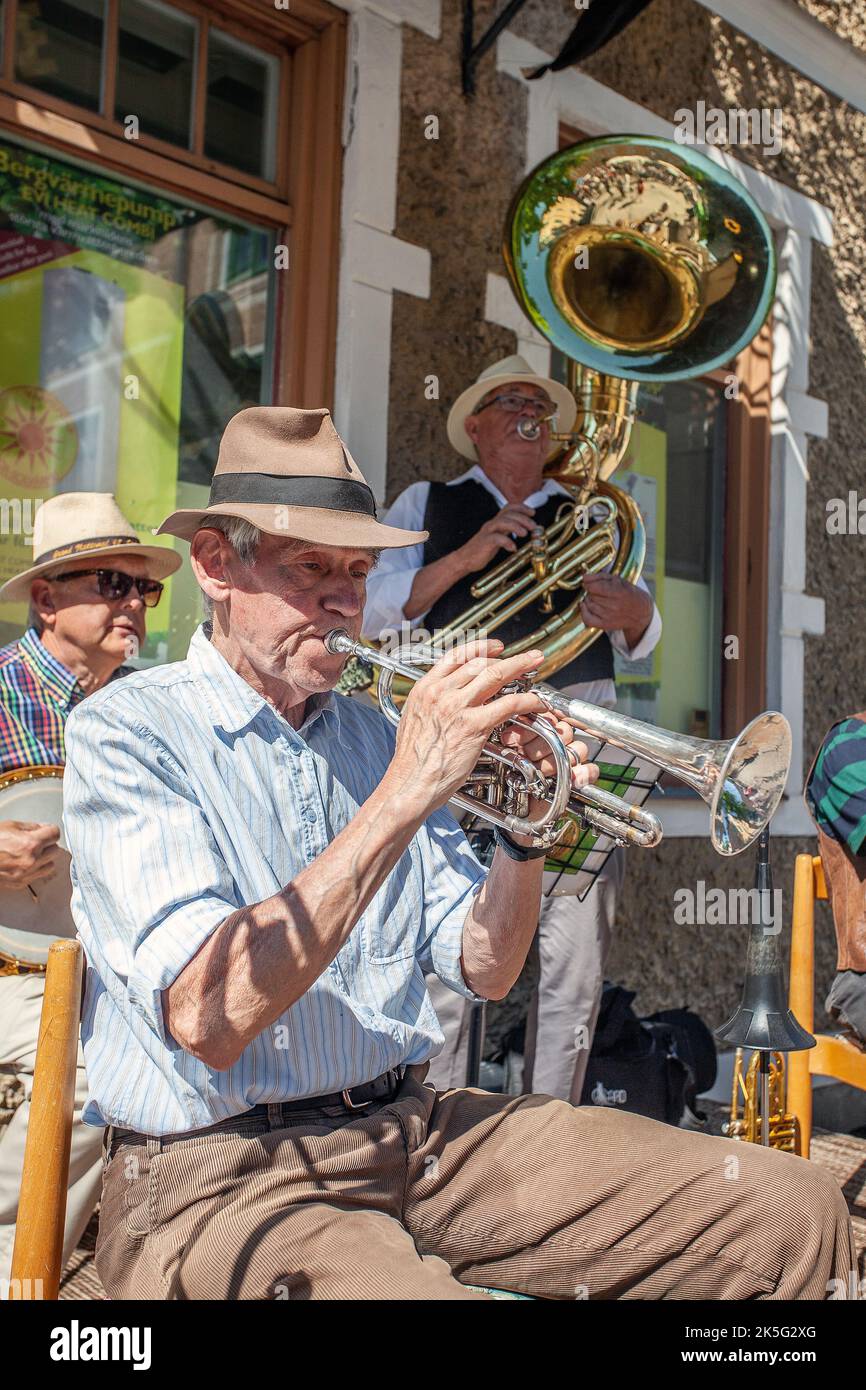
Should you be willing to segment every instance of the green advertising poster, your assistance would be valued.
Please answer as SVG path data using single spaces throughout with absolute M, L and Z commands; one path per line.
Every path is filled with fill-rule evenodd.
M 63 491 L 113 492 L 143 542 L 153 543 L 152 529 L 175 507 L 183 361 L 184 299 L 183 273 L 171 233 L 201 216 L 141 189 L 130 189 L 87 170 L 0 142 L 0 508 L 0 583 L 31 564 L 33 516 L 40 502 Z M 171 611 L 170 595 L 148 618 L 147 656 L 165 655 Z M 0 605 L 0 622 L 22 629 L 26 621 L 26 605 Z

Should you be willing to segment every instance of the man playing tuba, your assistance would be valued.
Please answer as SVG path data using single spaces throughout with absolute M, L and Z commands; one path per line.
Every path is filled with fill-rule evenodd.
M 389 629 L 422 624 L 432 635 L 472 607 L 471 585 L 528 537 L 534 527 L 551 525 L 568 492 L 542 472 L 551 448 L 549 416 L 556 410 L 559 430 L 568 432 L 575 419 L 575 400 L 560 382 L 535 374 L 521 356 L 510 356 L 490 366 L 455 400 L 448 418 L 448 440 L 472 467 L 449 483 L 418 482 L 405 489 L 386 515 L 389 525 L 429 531 L 427 542 L 387 553 L 369 579 L 364 628 L 368 636 L 379 638 Z M 538 932 L 539 981 L 528 1019 L 523 1088 L 579 1103 L 595 1026 L 624 867 L 622 849 L 614 849 L 583 902 L 576 897 L 575 875 L 561 875 L 555 896 L 543 896 Z M 610 708 L 616 706 L 613 651 L 635 661 L 651 653 L 661 634 L 661 618 L 642 579 L 635 585 L 618 576 L 589 572 L 581 615 L 586 625 L 603 629 L 598 639 L 548 681 L 568 695 Z M 442 1087 L 465 1084 L 469 1009 L 465 1002 L 433 980 L 430 988 L 447 1038 L 444 1052 L 432 1063 L 431 1078 Z M 549 620 L 535 601 L 493 633 L 507 644 L 528 636 Z M 573 601 L 572 592 L 561 590 L 552 594 L 555 611 Z M 520 429 L 529 419 L 537 422 L 536 437 L 527 439 Z

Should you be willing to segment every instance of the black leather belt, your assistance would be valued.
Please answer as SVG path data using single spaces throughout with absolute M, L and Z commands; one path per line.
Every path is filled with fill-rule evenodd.
M 312 1097 L 303 1098 L 295 1101 L 278 1102 L 285 1113 L 303 1112 L 313 1109 L 341 1106 L 350 1111 L 363 1109 L 378 1100 L 391 1099 L 396 1093 L 403 1078 L 404 1068 L 400 1067 L 389 1070 L 373 1080 L 338 1092 Z M 244 1113 L 248 1115 L 260 1114 L 267 1115 L 269 1108 L 268 1103 L 263 1103 Z
M 392 1099 L 397 1092 L 405 1074 L 405 1067 L 401 1066 L 389 1070 L 373 1080 L 337 1092 L 290 1101 L 261 1103 L 242 1113 L 198 1130 L 164 1136 L 165 1142 L 192 1137 L 198 1134 L 213 1132 L 250 1117 L 264 1117 L 273 1121 L 278 1110 L 280 1120 L 293 1114 L 337 1108 L 350 1112 L 362 1111 L 376 1101 Z M 142 1144 L 155 1137 L 136 1131 L 108 1125 L 104 1138 L 104 1149 L 109 1154 L 113 1154 L 117 1143 Z

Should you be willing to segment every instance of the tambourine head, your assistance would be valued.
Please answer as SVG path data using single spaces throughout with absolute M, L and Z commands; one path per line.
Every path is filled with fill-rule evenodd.
M 52 877 L 34 880 L 32 894 L 27 888 L 15 889 L 0 884 L 0 955 L 12 957 L 33 965 L 47 965 L 49 946 L 59 938 L 71 938 L 77 935 L 71 909 L 70 857 L 64 840 L 62 819 L 63 797 L 62 789 L 63 767 L 53 767 L 16 769 L 0 776 L 0 821 L 14 820 L 60 826 L 60 833 L 57 870 Z

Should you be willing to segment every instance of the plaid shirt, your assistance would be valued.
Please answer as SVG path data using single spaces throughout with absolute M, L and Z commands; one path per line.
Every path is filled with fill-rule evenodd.
M 17 640 L 0 649 L 0 772 L 31 766 L 61 765 L 65 763 L 65 725 L 68 715 L 84 696 L 85 692 L 72 672 L 49 653 L 32 626 Z
M 818 826 L 854 854 L 860 853 L 866 834 L 866 722 L 861 718 L 854 716 L 839 722 L 832 727 L 823 743 L 805 789 L 806 801 Z

